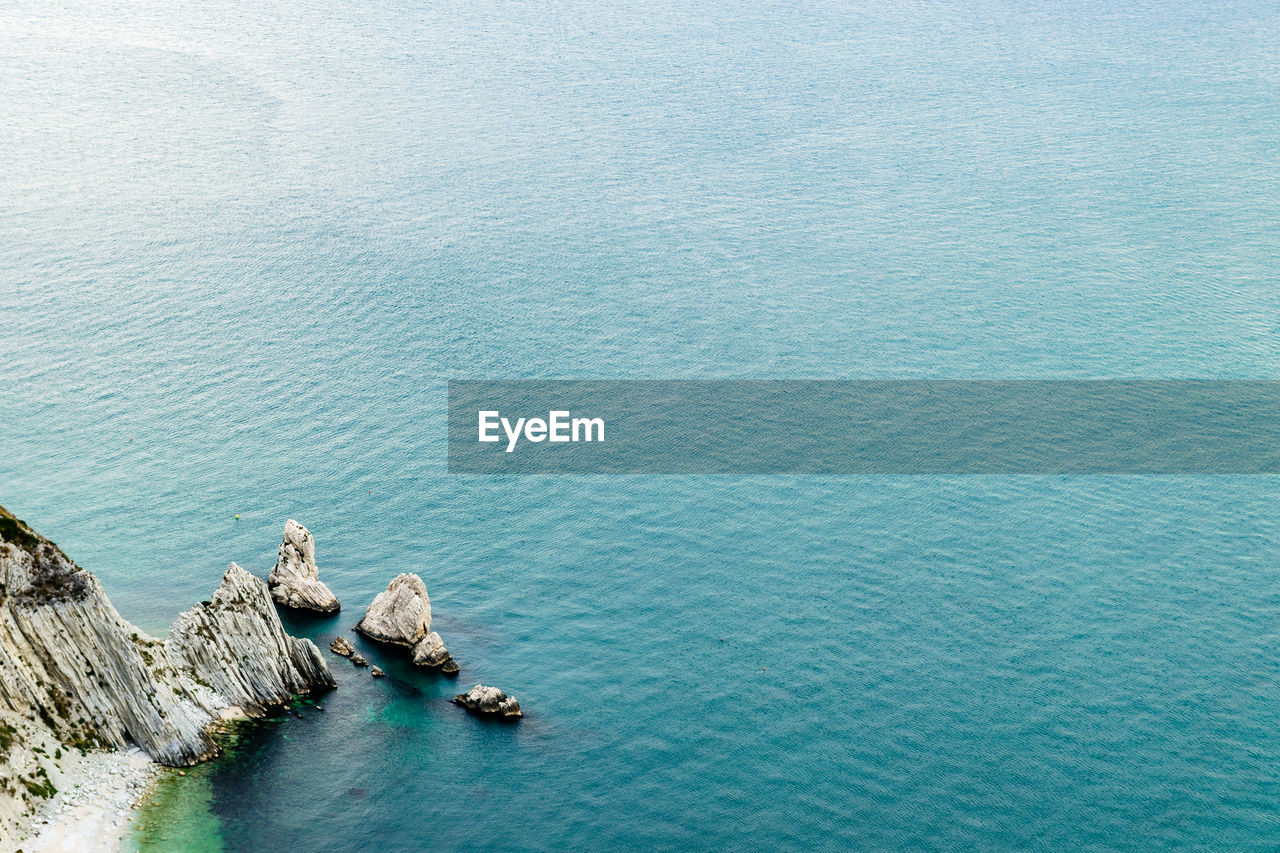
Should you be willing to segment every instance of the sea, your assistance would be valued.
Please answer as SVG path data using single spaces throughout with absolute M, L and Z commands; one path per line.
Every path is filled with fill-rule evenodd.
M 261 4 L 159 0 L 4 0 L 0 5 L 0 501 L 97 575 L 125 618 L 161 637 L 176 614 L 210 595 L 231 560 L 265 578 L 289 517 L 313 531 L 321 575 L 344 603 L 339 616 L 286 622 L 324 647 L 341 632 L 389 676 L 379 681 L 325 651 L 339 688 L 235 731 L 223 758 L 163 782 L 128 840 L 132 851 L 709 850 L 1024 851 L 1273 850 L 1280 846 L 1280 484 L 1274 476 L 929 476 L 449 475 L 445 461 L 448 379 L 1280 379 L 1280 6 L 1273 2 L 690 0 L 282 0 Z M 363 607 L 401 571 L 426 580 L 437 629 L 463 670 L 454 680 L 414 670 L 403 655 L 352 637 Z M 478 682 L 515 694 L 527 715 L 515 726 L 472 718 L 448 700 Z

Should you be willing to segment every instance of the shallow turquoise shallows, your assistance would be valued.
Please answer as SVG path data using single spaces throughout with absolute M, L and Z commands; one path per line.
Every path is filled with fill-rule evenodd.
M 1264 3 L 460 2 L 15 2 L 0 6 L 0 501 L 98 574 L 122 613 L 154 633 L 213 589 L 231 559 L 265 577 L 288 517 L 314 531 L 322 574 L 346 606 L 339 618 L 292 625 L 326 645 L 397 572 L 419 572 L 430 588 L 437 627 L 464 671 L 455 683 L 415 672 L 396 654 L 359 644 L 391 677 L 378 682 L 334 657 L 337 692 L 243 735 L 234 757 L 177 781 L 175 822 L 135 840 L 144 850 L 317 851 L 454 849 L 1275 850 L 1280 840 L 1280 485 L 1274 477 L 464 478 L 445 474 L 445 383 L 447 378 L 1280 377 L 1280 7 Z M 477 681 L 511 690 L 528 712 L 519 726 L 486 725 L 446 701 Z

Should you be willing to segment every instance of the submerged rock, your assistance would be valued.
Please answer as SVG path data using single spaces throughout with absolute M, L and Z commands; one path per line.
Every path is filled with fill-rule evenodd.
M 453 660 L 438 633 L 431 632 L 431 606 L 425 584 L 417 574 L 403 573 L 392 580 L 385 591 L 379 594 L 369 606 L 364 617 L 356 626 L 357 631 L 375 641 L 402 646 L 410 648 L 414 664 L 452 675 L 458 673 L 458 666 Z
M 290 518 L 286 524 L 282 543 L 279 548 L 277 563 L 270 573 L 268 581 L 273 599 L 280 604 L 291 608 L 316 611 L 323 614 L 339 612 L 340 604 L 337 598 L 319 578 L 319 572 L 315 560 L 315 547 L 313 539 L 307 528 Z
M 523 714 L 518 701 L 498 688 L 477 684 L 468 693 L 456 695 L 452 701 L 474 714 L 486 716 L 495 716 L 508 719 L 522 718 Z
M 332 641 L 329 648 L 331 652 L 337 655 L 345 657 L 350 657 L 355 651 L 353 644 L 345 637 L 339 636 Z

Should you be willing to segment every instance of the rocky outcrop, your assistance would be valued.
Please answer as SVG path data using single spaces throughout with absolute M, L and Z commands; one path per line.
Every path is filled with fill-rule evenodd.
M 402 573 L 392 580 L 384 592 L 380 593 L 368 607 L 364 617 L 356 626 L 357 631 L 375 641 L 410 648 L 414 664 L 449 674 L 456 674 L 458 669 L 438 633 L 431 632 L 431 606 L 426 587 L 420 577 L 415 574 Z
M 454 675 L 459 672 L 459 668 L 444 645 L 443 641 L 438 633 L 432 631 L 412 649 L 412 659 L 414 664 L 427 668 L 436 670 L 447 675 Z
M 371 667 L 370 673 L 372 677 L 377 678 L 381 678 L 386 676 L 386 672 L 376 665 Z
M 314 541 L 308 529 L 290 518 L 286 523 L 283 541 L 279 548 L 277 563 L 270 573 L 268 580 L 272 597 L 280 604 L 291 608 L 315 611 L 322 613 L 337 613 L 341 607 L 339 601 L 326 585 L 319 580 L 319 572 L 315 559 L 315 548 Z
M 77 566 L 52 543 L 38 535 L 6 511 L 0 510 L 0 591 L 0 712 L 40 720 L 66 744 L 120 748 L 133 741 L 162 763 L 187 765 L 211 753 L 213 746 L 204 729 L 217 710 L 182 676 L 162 643 L 127 623 L 110 603 L 95 577 Z
M 62 749 L 125 748 L 134 743 L 159 763 L 177 766 L 193 764 L 217 752 L 209 731 L 214 721 L 239 713 L 252 713 L 300 692 L 334 685 L 315 645 L 285 635 L 264 582 L 233 566 L 212 599 L 180 617 L 166 643 L 147 635 L 120 617 L 94 576 L 76 565 L 58 548 L 0 506 L 0 849 L 36 799 L 51 796 L 50 774 L 57 775 L 53 757 Z M 32 744 L 62 745 L 37 751 Z
M 477 684 L 468 693 L 456 695 L 452 701 L 475 715 L 499 717 L 505 719 L 515 719 L 522 718 L 523 714 L 518 701 L 498 688 Z
M 317 647 L 309 640 L 292 637 L 284 631 L 265 582 L 231 562 L 211 600 L 192 607 L 173 623 L 166 646 L 175 660 L 201 684 L 213 690 L 216 704 L 257 714 L 264 707 L 281 704 L 295 694 L 337 686 Z
M 413 647 L 430 632 L 431 620 L 431 606 L 426 587 L 422 580 L 415 574 L 402 573 L 391 581 L 384 592 L 380 593 L 369 606 L 355 629 L 365 636 L 380 642 Z
M 331 652 L 337 655 L 350 658 L 355 651 L 353 644 L 346 638 L 342 636 L 337 636 L 331 643 L 329 648 Z

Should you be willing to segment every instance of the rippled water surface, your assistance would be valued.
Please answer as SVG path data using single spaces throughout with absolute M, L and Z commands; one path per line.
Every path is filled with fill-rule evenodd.
M 347 606 L 339 618 L 292 625 L 326 645 L 398 571 L 427 579 L 439 629 L 464 671 L 458 683 L 418 674 L 394 655 L 361 646 L 391 677 L 378 683 L 334 658 L 340 688 L 321 703 L 243 731 L 231 758 L 172 781 L 137 843 L 145 850 L 518 848 L 1273 849 L 1280 843 L 1280 488 L 1272 478 L 456 478 L 444 473 L 445 379 L 452 377 L 1280 377 L 1278 7 L 1251 3 L 536 3 L 530 2 L 16 3 L 0 4 L 0 500 L 98 574 L 124 615 L 153 632 L 210 592 L 230 559 L 265 576 L 288 516 L 312 528 L 324 577 Z M 475 721 L 445 700 L 477 680 L 509 688 L 529 712 L 517 727 Z

